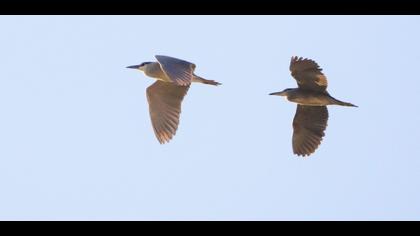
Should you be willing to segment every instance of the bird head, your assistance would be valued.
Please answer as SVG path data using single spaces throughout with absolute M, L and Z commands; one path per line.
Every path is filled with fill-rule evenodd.
M 125 67 L 128 68 L 133 69 L 137 69 L 143 71 L 144 71 L 145 66 L 153 62 L 144 62 L 138 65 L 136 65 Z
M 274 92 L 269 94 L 269 95 L 284 96 L 288 96 L 288 93 L 292 90 L 293 90 L 292 88 L 288 88 L 280 92 Z

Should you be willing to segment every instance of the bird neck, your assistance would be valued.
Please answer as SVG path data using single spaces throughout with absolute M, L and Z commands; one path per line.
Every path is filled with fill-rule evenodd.
M 159 64 L 157 63 L 150 63 L 145 67 L 144 72 L 146 75 L 155 78 L 160 78 L 165 77 L 165 75 L 162 70 Z

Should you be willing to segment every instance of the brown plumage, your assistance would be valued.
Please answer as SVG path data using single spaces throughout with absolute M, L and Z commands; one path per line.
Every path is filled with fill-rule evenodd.
M 174 84 L 161 81 L 159 80 L 146 89 L 147 98 L 149 105 L 149 111 L 151 120 L 155 135 L 160 143 L 162 144 L 169 141 L 176 133 L 179 123 L 179 119 L 181 111 L 181 104 L 185 95 L 186 95 L 190 86 L 178 86 Z
M 295 57 L 292 57 L 289 69 L 292 75 L 298 83 L 299 88 L 313 91 L 317 91 L 322 92 L 326 90 L 328 83 L 326 77 L 322 72 L 322 70 L 316 62 L 312 60 Z
M 326 106 L 309 106 L 297 105 L 295 116 L 293 120 L 293 134 L 292 141 L 293 151 L 295 154 L 304 156 L 313 153 L 317 149 L 321 142 L 325 134 L 324 132 L 327 126 L 328 118 L 328 111 Z
M 344 102 L 334 98 L 327 91 L 328 84 L 326 76 L 322 72 L 322 70 L 316 62 L 310 59 L 299 57 L 292 57 L 289 67 L 291 74 L 298 84 L 298 88 L 289 88 L 279 92 L 271 93 L 270 95 L 286 96 L 287 100 L 298 104 L 295 116 L 293 122 L 293 132 L 292 143 L 294 155 L 302 156 L 309 156 L 318 148 L 325 134 L 325 130 L 327 126 L 328 118 L 328 112 L 327 105 L 356 106 L 350 103 Z

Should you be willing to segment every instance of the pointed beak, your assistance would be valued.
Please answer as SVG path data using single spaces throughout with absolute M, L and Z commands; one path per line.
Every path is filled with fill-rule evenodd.
M 274 92 L 272 93 L 268 94 L 270 95 L 282 96 L 286 95 L 282 92 Z
M 125 68 L 134 69 L 138 69 L 139 67 L 139 65 L 131 65 L 133 66 L 128 66 Z

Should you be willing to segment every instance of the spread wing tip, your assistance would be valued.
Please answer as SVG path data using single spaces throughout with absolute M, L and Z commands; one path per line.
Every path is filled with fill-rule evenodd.
M 308 157 L 314 153 L 315 151 L 315 150 L 312 152 L 307 152 L 309 153 L 303 152 L 298 152 L 296 151 L 293 153 L 299 157 Z
M 156 132 L 156 137 L 160 144 L 162 145 L 170 142 L 173 137 L 174 136 L 169 134 L 163 133 L 157 134 Z

